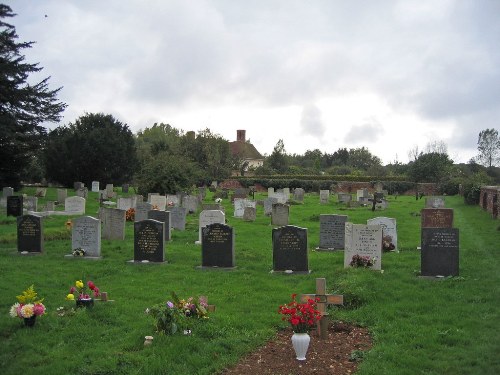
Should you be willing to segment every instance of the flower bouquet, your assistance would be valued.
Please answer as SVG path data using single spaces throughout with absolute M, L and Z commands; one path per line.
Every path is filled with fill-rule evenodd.
M 308 299 L 306 303 L 298 303 L 296 300 L 296 294 L 292 294 L 292 301 L 287 304 L 279 306 L 278 313 L 283 315 L 282 320 L 289 322 L 295 334 L 296 333 L 308 333 L 308 331 L 315 327 L 316 323 L 321 319 L 321 315 L 320 311 L 316 310 L 316 302 L 320 299 Z
M 20 295 L 16 297 L 18 302 L 11 306 L 10 313 L 11 317 L 17 317 L 25 320 L 24 321 L 25 325 L 30 326 L 34 326 L 36 319 L 36 317 L 45 314 L 46 309 L 43 303 L 43 299 L 38 299 L 37 294 L 34 289 L 34 285 L 32 285 Z
M 376 258 L 371 258 L 368 256 L 362 256 L 358 254 L 357 254 L 353 256 L 349 265 L 352 267 L 364 267 L 366 268 L 371 267 L 375 264 L 376 260 Z
M 70 288 L 69 293 L 66 297 L 66 300 L 71 301 L 76 301 L 76 307 L 93 307 L 93 297 L 99 297 L 100 294 L 99 289 L 92 281 L 88 281 L 86 285 L 82 280 L 76 280 L 75 285 Z

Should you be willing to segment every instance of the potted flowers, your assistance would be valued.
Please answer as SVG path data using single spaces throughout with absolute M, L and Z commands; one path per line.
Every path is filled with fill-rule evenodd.
M 46 309 L 42 302 L 43 302 L 43 299 L 38 299 L 37 294 L 34 289 L 34 285 L 32 285 L 20 295 L 16 297 L 18 302 L 11 306 L 10 313 L 11 317 L 17 317 L 23 319 L 26 326 L 33 326 L 36 321 L 36 317 L 45 314 Z
M 289 322 L 294 332 L 292 339 L 292 343 L 298 360 L 306 360 L 305 356 L 309 345 L 310 339 L 308 332 L 312 329 L 321 318 L 321 313 L 316 308 L 316 304 L 317 300 L 308 299 L 306 303 L 298 303 L 296 300 L 296 294 L 292 294 L 292 301 L 287 304 L 279 306 L 278 313 L 282 315 L 282 320 Z
M 92 281 L 88 281 L 86 285 L 82 280 L 77 280 L 74 286 L 71 287 L 69 293 L 66 297 L 66 300 L 72 301 L 76 301 L 76 307 L 92 307 L 94 303 L 93 297 L 98 297 L 100 294 L 99 289 Z M 86 290 L 88 286 L 89 291 Z

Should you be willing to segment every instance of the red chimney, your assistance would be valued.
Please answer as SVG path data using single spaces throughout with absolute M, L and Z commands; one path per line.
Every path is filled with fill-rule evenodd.
M 246 140 L 246 130 L 237 130 L 237 141 L 245 142 Z

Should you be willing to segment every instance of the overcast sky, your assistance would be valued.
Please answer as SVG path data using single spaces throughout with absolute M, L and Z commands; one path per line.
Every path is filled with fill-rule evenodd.
M 300 154 L 315 149 L 331 153 L 342 147 L 351 148 L 366 147 L 385 164 L 397 160 L 406 164 L 409 150 L 417 146 L 422 150 L 428 142 L 441 141 L 447 144 L 449 156 L 457 162 L 466 162 L 477 153 L 478 132 L 487 128 L 500 129 L 500 0 L 378 0 L 282 0 L 241 1 L 233 0 L 11 0 L 0 1 L 9 5 L 17 16 L 6 21 L 14 25 L 21 41 L 36 41 L 32 49 L 23 51 L 29 63 L 39 62 L 42 68 L 40 79 L 50 75 L 50 88 L 63 87 L 58 98 L 68 105 L 61 124 L 68 124 L 87 112 L 111 114 L 136 132 L 157 122 L 167 123 L 183 131 L 209 129 L 230 141 L 236 140 L 236 129 L 246 129 L 246 136 L 262 154 L 270 154 L 280 138 L 287 152 Z

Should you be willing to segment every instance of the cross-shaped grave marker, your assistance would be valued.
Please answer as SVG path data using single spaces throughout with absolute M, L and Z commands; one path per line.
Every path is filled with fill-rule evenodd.
M 200 303 L 202 303 L 206 304 L 207 308 L 207 312 L 215 312 L 216 307 L 217 306 L 208 304 L 208 297 L 204 296 L 200 296 L 199 299 Z
M 326 294 L 326 278 L 316 278 L 316 294 L 301 294 L 300 300 L 302 303 L 307 302 L 308 299 L 314 299 L 318 298 L 317 305 L 317 309 L 321 314 L 321 318 L 318 324 L 318 332 L 321 339 L 328 339 L 328 320 L 327 305 L 343 305 L 343 295 L 336 295 Z

